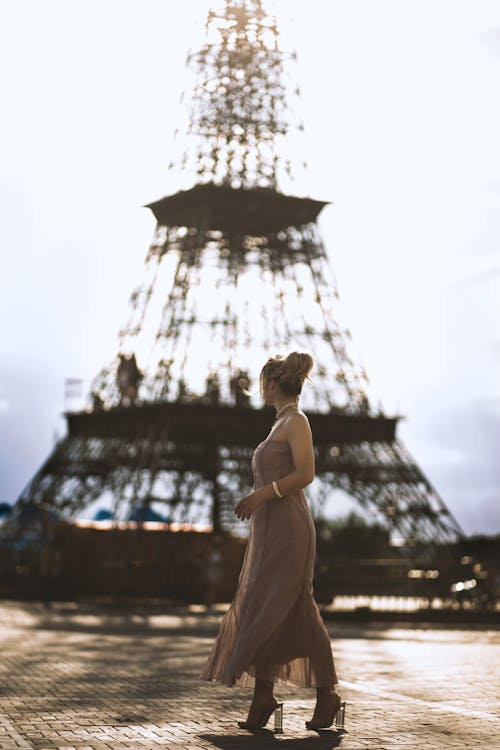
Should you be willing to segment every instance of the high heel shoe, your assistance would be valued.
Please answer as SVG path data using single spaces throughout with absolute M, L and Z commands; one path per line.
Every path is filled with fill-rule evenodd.
M 306 721 L 305 724 L 306 728 L 311 729 L 329 728 L 335 721 L 335 727 L 337 730 L 344 729 L 345 712 L 346 704 L 335 691 L 330 691 L 329 694 L 334 695 L 337 699 L 334 708 L 327 716 L 326 720 L 315 720 Z
M 274 733 L 283 733 L 282 725 L 283 715 L 283 703 L 278 703 L 276 700 L 271 707 L 263 710 L 259 719 L 255 724 L 250 724 L 246 721 L 238 721 L 238 726 L 243 729 L 251 730 L 260 729 L 266 725 L 270 718 L 272 713 L 274 712 Z

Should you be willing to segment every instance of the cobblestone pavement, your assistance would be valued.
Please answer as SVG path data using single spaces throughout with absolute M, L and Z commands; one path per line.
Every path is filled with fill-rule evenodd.
M 215 635 L 221 611 L 205 613 L 194 608 L 171 610 L 159 614 L 144 608 L 117 609 L 82 603 L 58 603 L 47 609 L 40 603 L 0 602 L 0 627 L 2 658 L 0 665 L 0 749 L 21 748 L 28 750 L 134 750 L 141 748 L 267 750 L 284 748 L 320 750 L 375 750 L 500 749 L 500 630 L 481 628 L 437 628 L 329 623 L 343 698 L 347 701 L 345 731 L 325 730 L 318 732 L 305 730 L 304 721 L 312 715 L 315 691 L 279 686 L 275 693 L 284 703 L 284 734 L 273 734 L 271 720 L 267 729 L 252 734 L 238 728 L 236 721 L 245 717 L 252 691 L 203 682 L 197 678 Z

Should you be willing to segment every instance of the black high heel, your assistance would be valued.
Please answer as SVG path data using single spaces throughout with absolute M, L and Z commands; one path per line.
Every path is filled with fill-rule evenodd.
M 238 721 L 238 726 L 243 729 L 250 730 L 254 730 L 263 728 L 266 725 L 270 718 L 272 713 L 274 712 L 274 733 L 283 733 L 283 703 L 275 701 L 274 705 L 269 709 L 264 710 L 259 720 L 256 724 L 252 725 L 245 721 Z
M 335 729 L 340 730 L 344 729 L 345 714 L 346 702 L 341 700 L 340 696 L 334 691 L 328 693 L 334 695 L 338 698 L 338 704 L 331 714 L 326 721 L 306 721 L 305 725 L 307 729 L 321 729 L 330 727 L 335 721 Z

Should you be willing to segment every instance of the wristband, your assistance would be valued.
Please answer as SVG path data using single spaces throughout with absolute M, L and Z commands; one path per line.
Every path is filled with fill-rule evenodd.
M 272 484 L 273 489 L 276 496 L 280 498 L 284 497 L 283 496 L 279 489 L 276 481 L 273 481 Z

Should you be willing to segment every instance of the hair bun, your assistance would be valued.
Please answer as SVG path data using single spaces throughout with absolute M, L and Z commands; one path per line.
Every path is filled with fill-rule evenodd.
M 304 381 L 308 376 L 314 365 L 314 361 L 311 355 L 305 352 L 291 352 L 288 356 L 278 355 L 269 359 L 263 368 L 261 375 L 266 378 L 275 379 L 285 393 L 293 395 L 299 395 Z
M 291 352 L 286 358 L 284 363 L 285 373 L 300 379 L 303 382 L 308 376 L 314 365 L 314 361 L 312 357 L 309 353 L 295 352 Z

